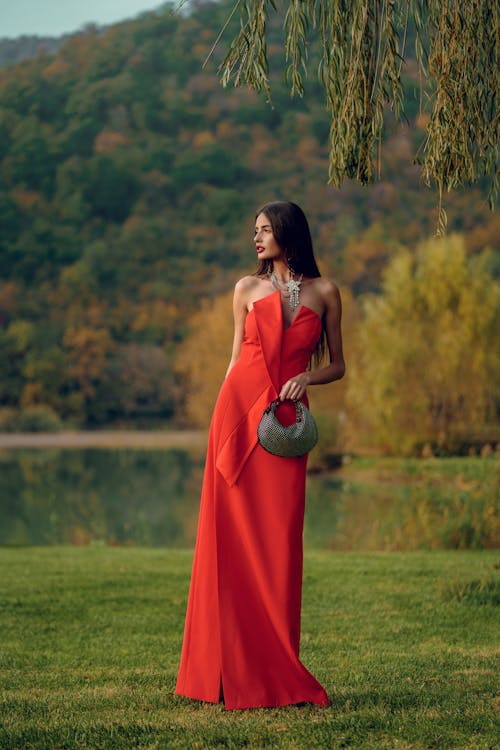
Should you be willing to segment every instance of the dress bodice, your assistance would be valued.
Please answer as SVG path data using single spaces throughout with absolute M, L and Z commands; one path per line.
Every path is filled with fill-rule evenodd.
M 306 369 L 313 353 L 321 332 L 321 320 L 315 311 L 305 305 L 301 305 L 289 327 L 283 328 L 283 317 L 282 313 L 275 326 L 275 334 L 278 338 L 281 332 L 281 344 L 279 378 L 282 382 Z M 261 349 L 261 341 L 253 308 L 247 315 L 245 323 L 245 333 L 240 356 L 242 366 L 246 365 L 247 361 L 256 355 L 256 348 Z
M 257 442 L 257 426 L 264 410 L 279 395 L 282 385 L 290 378 L 306 370 L 321 332 L 321 320 L 316 312 L 304 305 L 299 308 L 290 326 L 284 327 L 280 292 L 276 291 L 254 303 L 253 308 L 246 316 L 244 337 L 239 358 L 222 385 L 213 419 L 213 426 L 218 435 L 217 456 L 217 467 L 230 485 L 235 483 L 244 464 Z M 284 405 L 289 409 L 280 409 L 285 424 L 295 417 L 291 402 Z

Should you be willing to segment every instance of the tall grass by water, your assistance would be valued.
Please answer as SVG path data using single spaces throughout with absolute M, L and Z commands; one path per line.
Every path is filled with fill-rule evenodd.
M 499 553 L 492 550 L 376 553 L 308 551 L 305 560 L 301 658 L 326 687 L 332 702 L 328 709 L 309 706 L 227 712 L 222 706 L 198 703 L 174 695 L 192 554 L 187 550 L 58 546 L 48 548 L 0 548 L 1 711 L 0 716 L 0 747 L 10 750 L 95 750 L 235 748 L 299 750 L 354 748 L 358 750 L 492 750 L 497 738 L 495 727 L 496 648 L 498 644 Z
M 476 456 L 464 458 L 453 457 L 422 460 L 414 458 L 358 458 L 345 464 L 335 478 L 343 482 L 343 491 L 350 496 L 348 510 L 338 522 L 330 546 L 337 549 L 411 550 L 424 549 L 466 549 L 499 548 L 500 541 L 500 459 L 495 455 L 485 458 Z

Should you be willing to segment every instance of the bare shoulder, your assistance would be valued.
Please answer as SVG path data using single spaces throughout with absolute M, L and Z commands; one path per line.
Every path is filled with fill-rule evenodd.
M 316 287 L 321 294 L 327 296 L 333 296 L 339 293 L 338 285 L 332 279 L 322 276 L 321 276 L 314 279 Z
M 326 277 L 321 276 L 314 279 L 313 278 L 315 291 L 321 298 L 326 308 L 330 308 L 339 304 L 340 304 L 340 292 L 336 282 Z
M 248 275 L 241 278 L 236 282 L 234 294 L 235 298 L 247 300 L 252 296 L 252 293 L 259 283 L 259 280 L 256 276 Z
M 250 275 L 246 275 L 238 280 L 235 285 L 235 292 L 240 293 L 245 293 L 253 289 L 257 285 L 259 280 L 256 276 Z
M 248 275 L 241 278 L 236 282 L 234 292 L 234 304 L 235 308 L 243 308 L 248 309 L 249 302 L 255 295 L 255 290 L 260 281 L 256 276 Z

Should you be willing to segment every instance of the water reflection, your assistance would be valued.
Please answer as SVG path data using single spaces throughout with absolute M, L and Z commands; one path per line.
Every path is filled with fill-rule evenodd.
M 307 508 L 305 522 L 305 540 L 313 546 L 343 550 L 395 549 L 408 547 L 405 543 L 399 544 L 398 532 L 404 525 L 406 516 L 414 510 L 414 489 L 411 485 L 370 482 L 355 482 L 330 476 L 315 476 L 308 479 Z
M 0 454 L 0 545 L 93 544 L 192 547 L 195 540 L 203 466 L 203 462 L 185 450 L 82 449 L 78 450 L 19 450 Z M 455 488 L 419 482 L 355 482 L 331 476 L 310 476 L 308 482 L 304 537 L 305 545 L 310 547 L 353 550 L 378 550 L 495 546 L 493 502 L 494 488 L 456 492 Z
M 85 449 L 87 450 L 19 451 L 0 455 L 0 544 L 17 545 L 80 544 L 91 543 L 184 546 L 192 544 L 195 536 L 200 482 L 202 468 L 185 450 L 144 451 Z

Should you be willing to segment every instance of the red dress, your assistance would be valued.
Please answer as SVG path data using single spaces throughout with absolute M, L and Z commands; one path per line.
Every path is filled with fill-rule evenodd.
M 328 705 L 327 693 L 299 660 L 300 619 L 302 576 L 302 541 L 307 457 L 283 458 L 268 454 L 257 442 L 257 426 L 264 409 L 278 394 L 283 383 L 306 368 L 321 332 L 321 321 L 314 311 L 302 304 L 289 328 L 284 330 L 280 291 L 255 302 L 246 319 L 244 340 L 239 358 L 222 385 L 211 423 L 182 653 L 176 688 L 178 694 L 204 701 L 219 702 L 222 689 L 226 709 L 279 706 L 304 702 Z M 278 411 L 281 421 L 293 422 L 295 411 L 292 403 L 285 403 Z

